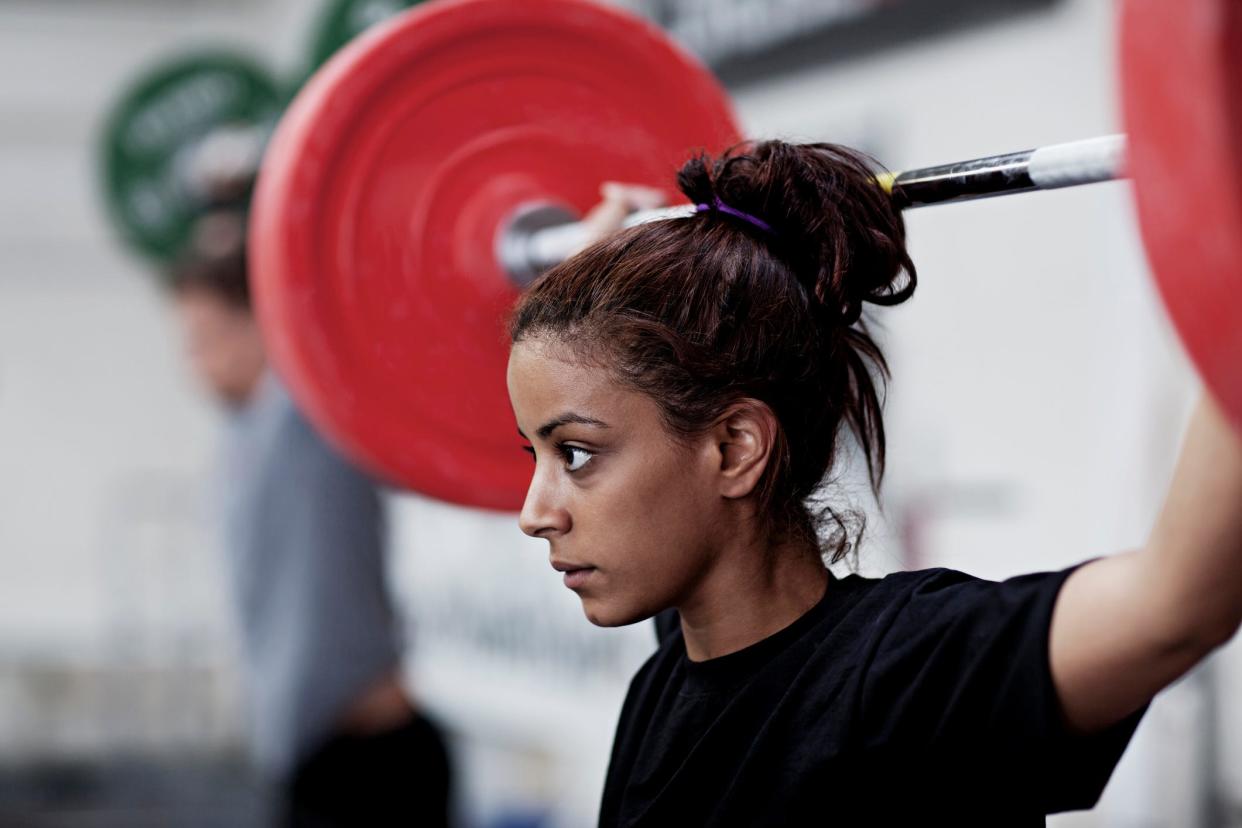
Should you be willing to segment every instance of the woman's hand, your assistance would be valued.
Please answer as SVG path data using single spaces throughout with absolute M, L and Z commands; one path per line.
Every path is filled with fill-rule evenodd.
M 660 190 L 639 185 L 610 182 L 604 182 L 599 189 L 602 201 L 589 211 L 580 222 L 586 230 L 585 239 L 582 249 L 610 235 L 623 227 L 625 219 L 633 212 L 661 207 L 665 205 L 665 194 Z
M 1064 584 L 1054 611 L 1050 636 L 1050 667 L 1065 716 L 1074 728 L 1089 732 L 1115 723 L 1139 707 L 1236 633 L 1242 623 L 1242 439 L 1212 398 L 1205 394 L 1192 417 L 1169 491 L 1148 543 L 1140 550 L 1093 562 L 1074 572 Z

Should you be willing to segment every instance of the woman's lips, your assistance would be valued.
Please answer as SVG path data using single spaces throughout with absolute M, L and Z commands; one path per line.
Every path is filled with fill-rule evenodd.
M 574 569 L 565 571 L 563 579 L 566 587 L 572 590 L 577 589 L 585 585 L 595 571 L 593 567 Z
M 564 585 L 571 589 L 577 589 L 587 582 L 594 571 L 595 567 L 562 560 L 553 556 L 550 562 L 554 569 L 564 573 Z

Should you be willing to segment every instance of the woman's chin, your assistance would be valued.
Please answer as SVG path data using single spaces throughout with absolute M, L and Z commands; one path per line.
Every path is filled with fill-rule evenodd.
M 645 620 L 651 617 L 651 613 L 646 613 L 636 608 L 616 605 L 600 599 L 583 597 L 582 601 L 584 613 L 589 621 L 594 625 L 607 628 L 625 626 Z

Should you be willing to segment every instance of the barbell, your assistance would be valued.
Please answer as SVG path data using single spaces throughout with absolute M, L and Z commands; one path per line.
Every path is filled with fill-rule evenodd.
M 741 139 L 729 99 L 714 77 L 652 25 L 617 9 L 584 0 L 447 0 L 418 6 L 368 32 L 328 61 L 293 101 L 272 137 L 261 167 L 251 216 L 250 269 L 257 311 L 275 365 L 308 417 L 347 453 L 398 485 L 455 503 L 494 509 L 518 508 L 530 479 L 529 459 L 515 449 L 515 427 L 506 394 L 504 320 L 522 285 L 584 241 L 575 219 L 595 202 L 601 181 L 622 180 L 670 191 L 675 169 L 693 151 L 718 152 Z M 1162 295 L 1196 365 L 1233 420 L 1242 421 L 1242 184 L 1233 151 L 1238 112 L 1234 82 L 1242 65 L 1242 26 L 1230 0 L 1126 0 L 1122 10 L 1123 98 L 1128 138 L 1110 137 L 900 173 L 876 179 L 902 207 L 1106 180 L 1126 174 L 1134 178 L 1141 226 Z M 634 220 L 678 216 L 676 208 Z

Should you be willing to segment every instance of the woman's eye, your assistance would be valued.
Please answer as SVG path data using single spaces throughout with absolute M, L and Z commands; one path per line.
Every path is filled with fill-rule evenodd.
M 589 462 L 593 455 L 584 449 L 571 446 L 563 446 L 562 449 L 567 465 L 567 469 L 571 472 L 575 472 L 581 469 Z
M 524 445 L 520 448 L 525 452 L 530 455 L 533 460 L 535 457 L 535 451 L 532 445 Z

